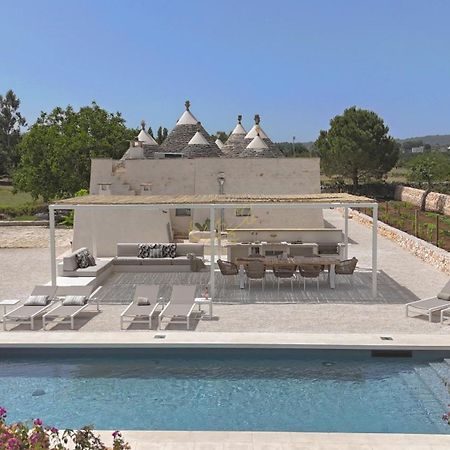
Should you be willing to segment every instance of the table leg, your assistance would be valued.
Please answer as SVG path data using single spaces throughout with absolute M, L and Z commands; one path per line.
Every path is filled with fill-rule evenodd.
M 329 269 L 329 281 L 330 287 L 331 289 L 335 289 L 335 264 L 330 264 Z
M 212 320 L 213 314 L 213 307 L 212 300 L 209 304 L 209 319 Z
M 245 289 L 245 275 L 244 266 L 241 264 L 239 267 L 239 285 L 240 289 Z

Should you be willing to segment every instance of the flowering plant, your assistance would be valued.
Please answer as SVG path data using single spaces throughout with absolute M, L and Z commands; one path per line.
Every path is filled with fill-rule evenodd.
M 54 427 L 45 426 L 41 419 L 35 419 L 31 426 L 21 422 L 9 424 L 6 423 L 7 412 L 5 408 L 0 407 L 0 450 L 66 450 L 70 448 L 77 450 L 130 450 L 131 448 L 124 439 L 119 431 L 115 431 L 112 435 L 113 439 L 113 443 L 112 447 L 107 447 L 93 431 L 91 427 L 85 427 L 79 430 L 67 430 L 61 431 Z

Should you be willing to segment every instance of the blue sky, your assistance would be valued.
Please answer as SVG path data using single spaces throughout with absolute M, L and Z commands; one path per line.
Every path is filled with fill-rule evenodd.
M 0 43 L 2 59 L 0 63 L 0 93 L 12 88 L 22 100 L 22 110 L 29 122 L 34 121 L 40 111 L 70 104 L 76 107 L 88 104 L 94 99 L 105 109 L 122 112 L 129 126 L 138 126 L 142 118 L 154 128 L 160 125 L 172 128 L 183 110 L 184 100 L 190 99 L 193 112 L 209 131 L 232 130 L 238 113 L 244 114 L 244 125 L 249 129 L 255 112 L 261 115 L 263 128 L 274 141 L 287 140 L 308 141 L 316 138 L 320 130 L 328 127 L 330 118 L 352 105 L 374 110 L 384 118 L 395 137 L 450 133 L 450 1 L 380 0 L 376 1 L 332 0 L 301 0 L 256 1 L 236 0 L 132 1 L 100 0 L 54 1 L 0 0 Z

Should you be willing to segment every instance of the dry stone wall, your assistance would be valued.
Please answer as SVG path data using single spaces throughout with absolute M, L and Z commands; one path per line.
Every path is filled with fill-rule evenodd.
M 431 244 L 423 240 L 395 228 L 388 225 L 378 220 L 378 233 L 383 236 L 395 242 L 403 248 L 439 270 L 440 270 L 450 275 L 450 253 Z M 352 218 L 360 223 L 368 226 L 372 226 L 372 218 L 364 214 L 352 209 L 351 214 Z
M 426 197 L 425 204 L 425 210 L 428 211 L 444 214 L 450 217 L 450 195 L 443 194 L 434 192 L 430 192 Z M 397 200 L 407 202 L 419 208 L 421 207 L 423 199 L 425 195 L 425 190 L 424 190 L 398 185 L 395 190 L 394 198 Z

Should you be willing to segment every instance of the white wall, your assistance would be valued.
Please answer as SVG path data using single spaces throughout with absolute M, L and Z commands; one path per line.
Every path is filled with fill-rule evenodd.
M 124 192 L 119 184 L 126 181 L 134 191 L 139 192 L 141 183 L 151 183 L 150 194 L 171 195 L 194 194 L 219 194 L 218 174 L 222 172 L 225 179 L 224 194 L 311 194 L 320 192 L 320 162 L 318 158 L 200 158 L 192 159 L 182 158 L 180 159 L 166 159 L 126 160 L 119 176 L 113 174 L 113 166 L 117 163 L 109 159 L 92 159 L 90 190 L 92 194 L 99 194 L 99 183 L 112 182 L 111 188 L 112 194 Z M 227 227 L 245 227 L 249 228 L 274 227 L 316 228 L 323 226 L 323 218 L 321 209 L 285 209 L 253 208 L 251 217 L 236 217 L 235 210 L 225 209 L 225 221 Z M 208 210 L 194 210 L 192 218 L 178 217 L 171 211 L 172 226 L 176 232 L 187 234 L 193 223 L 198 222 L 202 223 L 210 215 Z M 216 219 L 220 217 L 220 211 L 216 211 Z
M 124 209 L 111 207 L 107 209 L 87 208 L 80 209 L 75 212 L 74 232 L 72 250 L 82 247 L 86 247 L 92 251 L 95 256 L 116 256 L 116 243 L 121 242 L 169 242 L 167 225 L 170 221 L 170 214 L 155 210 L 135 209 Z

